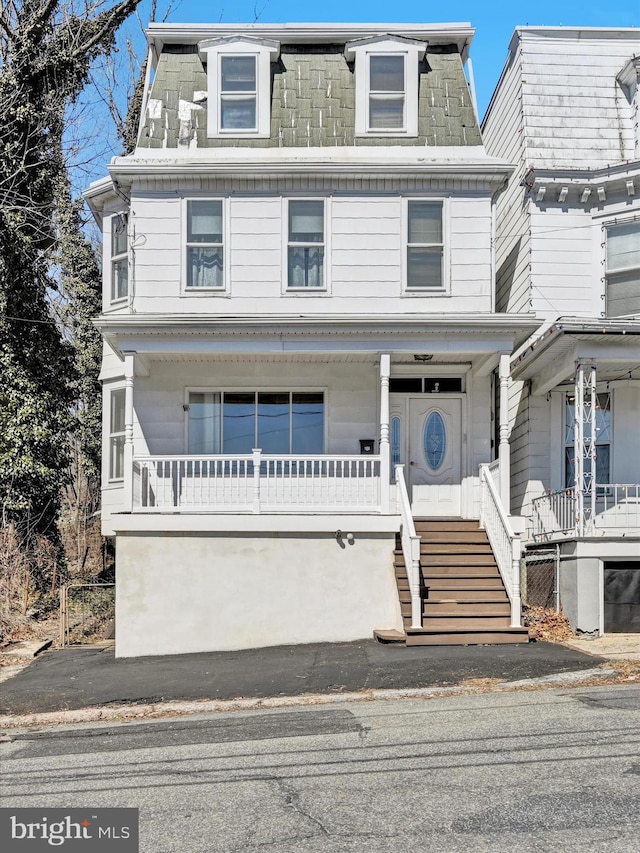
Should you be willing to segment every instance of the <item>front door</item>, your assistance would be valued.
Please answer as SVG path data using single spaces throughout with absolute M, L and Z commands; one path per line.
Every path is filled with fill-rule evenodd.
M 461 516 L 461 398 L 423 397 L 409 400 L 409 456 L 408 477 L 414 516 Z

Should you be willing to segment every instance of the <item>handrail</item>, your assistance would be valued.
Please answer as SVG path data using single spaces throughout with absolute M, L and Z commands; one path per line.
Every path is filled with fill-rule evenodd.
M 511 606 L 511 627 L 520 627 L 521 623 L 520 566 L 521 545 L 519 535 L 513 531 L 508 516 L 500 499 L 493 475 L 488 465 L 480 465 L 480 478 L 482 491 L 481 498 L 481 512 L 480 523 L 487 533 Z
M 251 454 L 225 455 L 162 455 L 136 456 L 134 460 L 133 511 L 154 512 L 174 511 L 183 512 L 320 512 L 350 511 L 381 512 L 380 455 L 362 455 L 263 454 L 261 450 L 255 448 Z
M 416 533 L 404 473 L 404 465 L 396 465 L 395 471 L 397 502 L 397 507 L 401 517 L 401 543 L 410 590 L 411 598 L 411 628 L 418 629 L 422 627 L 422 603 L 420 589 L 420 538 Z
M 584 532 L 588 537 L 596 532 L 635 531 L 640 530 L 640 484 L 595 483 L 595 515 L 586 522 Z M 578 535 L 579 527 L 577 494 L 575 488 L 567 488 L 546 493 L 537 497 L 532 500 L 533 541 L 547 541 L 550 537 L 559 535 L 570 536 Z

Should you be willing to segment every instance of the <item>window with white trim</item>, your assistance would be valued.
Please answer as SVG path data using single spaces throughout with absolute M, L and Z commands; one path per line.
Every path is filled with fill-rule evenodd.
M 417 137 L 418 133 L 419 62 L 425 55 L 426 43 L 397 36 L 383 36 L 350 42 L 345 47 L 345 55 L 348 61 L 355 60 L 355 136 Z
M 124 474 L 125 415 L 125 388 L 111 390 L 110 401 L 109 458 L 109 481 L 123 480 Z
M 211 289 L 219 290 L 224 288 L 223 201 L 219 200 L 188 200 L 186 214 L 186 288 L 190 290 Z
M 407 203 L 406 289 L 418 291 L 435 291 L 444 289 L 444 242 L 443 201 L 413 200 L 409 199 Z
M 199 44 L 200 55 L 207 65 L 208 92 L 207 105 L 207 135 L 212 138 L 236 137 L 269 138 L 271 130 L 271 63 L 277 59 L 279 54 L 279 43 L 274 41 L 235 36 L 207 40 Z
M 288 270 L 287 289 L 323 289 L 325 285 L 324 260 L 325 250 L 325 202 L 321 199 L 289 199 L 288 204 L 288 228 L 287 261 Z
M 605 392 L 596 394 L 596 484 L 605 485 L 610 482 L 611 440 L 612 436 L 611 407 L 611 396 L 609 392 Z M 565 453 L 564 464 L 565 488 L 572 488 L 576 485 L 575 480 L 575 449 L 574 445 L 575 427 L 575 397 L 573 393 L 567 393 L 565 400 Z M 589 435 L 585 435 L 585 441 L 589 439 Z
M 324 450 L 324 392 L 294 391 L 239 391 L 191 391 L 188 395 L 188 453 L 193 454 L 213 455 L 218 454 L 249 454 L 256 447 L 268 454 L 322 454 Z
M 128 215 L 124 213 L 120 213 L 111 217 L 111 303 L 126 299 L 128 295 Z
M 368 91 L 368 131 L 378 131 L 405 130 L 405 113 L 406 91 L 405 72 L 406 56 L 401 54 L 381 54 L 369 56 Z
M 633 315 L 640 313 L 640 219 L 606 226 L 606 272 L 605 309 L 607 318 Z

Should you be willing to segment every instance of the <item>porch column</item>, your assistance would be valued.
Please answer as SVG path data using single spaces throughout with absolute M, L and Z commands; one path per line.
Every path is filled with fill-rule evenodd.
M 575 528 L 578 536 L 585 536 L 590 530 L 592 521 L 595 516 L 596 480 L 596 407 L 597 403 L 596 386 L 597 379 L 595 359 L 584 359 L 575 362 L 574 449 L 575 492 Z
M 508 416 L 509 404 L 508 395 L 510 376 L 510 353 L 502 352 L 499 357 L 499 446 L 498 450 L 499 468 L 499 485 L 500 495 L 505 511 L 510 515 L 510 457 L 509 434 L 509 420 Z
M 380 434 L 379 444 L 380 466 L 381 498 L 381 513 L 390 513 L 390 439 L 389 394 L 390 354 L 380 354 Z
M 133 508 L 133 396 L 134 374 L 135 368 L 134 363 L 135 355 L 131 353 L 125 353 L 124 360 L 125 390 L 125 429 L 123 459 L 124 467 L 124 477 L 123 512 L 131 512 Z

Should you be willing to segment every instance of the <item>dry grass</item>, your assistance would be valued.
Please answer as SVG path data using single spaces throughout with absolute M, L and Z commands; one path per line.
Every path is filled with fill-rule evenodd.
M 568 619 L 563 613 L 550 608 L 525 606 L 523 616 L 523 624 L 528 628 L 533 639 L 557 642 L 569 639 L 575 636 L 570 627 Z

